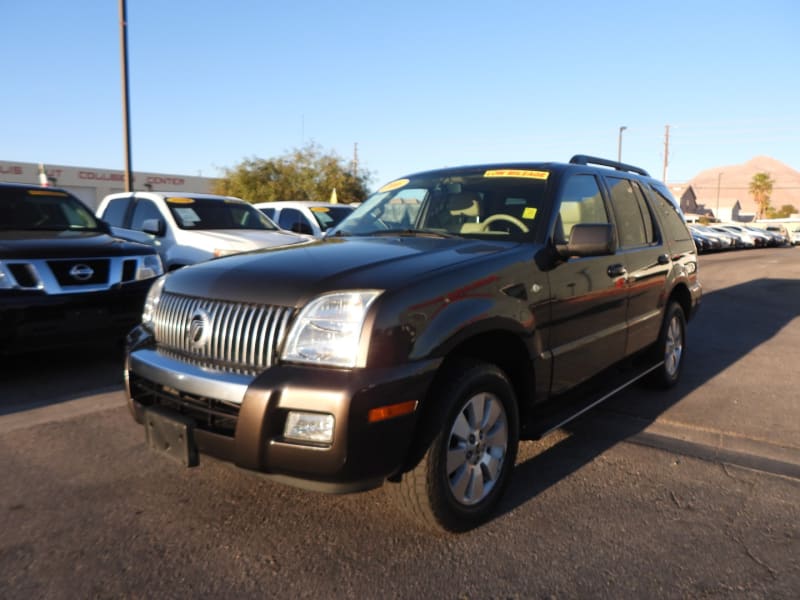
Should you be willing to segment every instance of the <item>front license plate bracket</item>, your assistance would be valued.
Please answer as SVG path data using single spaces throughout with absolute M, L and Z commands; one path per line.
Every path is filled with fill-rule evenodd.
M 188 467 L 198 466 L 199 462 L 197 449 L 194 437 L 194 420 L 185 416 L 165 411 L 159 407 L 149 407 L 144 410 L 144 423 L 147 443 L 149 447 Z

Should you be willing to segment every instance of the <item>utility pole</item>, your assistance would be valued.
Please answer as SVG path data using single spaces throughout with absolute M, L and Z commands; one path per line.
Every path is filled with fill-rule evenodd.
M 669 140 L 670 126 L 666 124 L 665 129 L 665 136 L 664 157 L 663 172 L 662 181 L 667 185 L 667 171 L 669 159 Z
M 357 177 L 358 171 L 358 144 L 356 141 L 354 144 L 354 149 L 352 167 L 352 173 L 353 177 Z
M 121 61 L 122 79 L 122 94 L 124 130 L 124 140 L 125 172 L 124 179 L 126 192 L 132 191 L 133 185 L 131 152 L 130 143 L 130 114 L 128 83 L 127 33 L 127 21 L 126 0 L 119 0 L 120 24 Z
M 623 131 L 624 131 L 628 128 L 625 126 L 620 126 L 619 128 L 618 139 L 618 158 L 617 162 L 621 162 L 622 152 L 622 137 Z

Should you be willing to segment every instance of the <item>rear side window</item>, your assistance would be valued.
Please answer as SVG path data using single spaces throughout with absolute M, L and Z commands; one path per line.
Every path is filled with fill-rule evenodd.
M 120 198 L 109 201 L 101 217 L 104 220 L 112 226 L 119 227 L 123 227 L 128 207 L 130 203 L 130 198 Z
M 655 232 L 652 217 L 641 189 L 636 183 L 624 178 L 606 177 L 609 187 L 614 215 L 616 220 L 620 243 L 620 247 L 625 248 L 638 247 L 648 245 L 655 241 Z
M 653 186 L 650 186 L 651 196 L 654 202 L 654 207 L 664 228 L 669 239 L 677 241 L 683 241 L 690 240 L 691 236 L 686 225 L 675 204 L 665 196 L 660 190 Z
M 609 219 L 596 178 L 592 175 L 573 175 L 566 181 L 562 190 L 559 213 L 554 234 L 556 244 L 563 244 L 568 241 L 572 228 L 577 224 L 586 224 L 609 223 Z

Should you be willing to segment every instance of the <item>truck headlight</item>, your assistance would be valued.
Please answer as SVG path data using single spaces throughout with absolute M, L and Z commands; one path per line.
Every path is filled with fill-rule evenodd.
M 162 261 L 157 254 L 143 256 L 137 269 L 136 280 L 142 280 L 157 277 L 164 273 Z
M 167 278 L 165 274 L 154 281 L 149 290 L 145 300 L 142 316 L 142 324 L 148 329 L 152 331 L 156 310 L 161 298 L 163 288 Z
M 364 323 L 369 307 L 382 292 L 382 290 L 355 290 L 324 294 L 309 302 L 299 314 L 288 335 L 282 358 L 289 361 L 344 367 L 354 367 L 357 362 Z

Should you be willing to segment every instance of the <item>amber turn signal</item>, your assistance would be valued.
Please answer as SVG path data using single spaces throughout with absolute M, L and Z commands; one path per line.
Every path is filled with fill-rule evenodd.
M 368 412 L 368 422 L 372 423 L 412 413 L 416 409 L 418 402 L 415 400 L 411 400 L 399 403 L 372 409 Z

